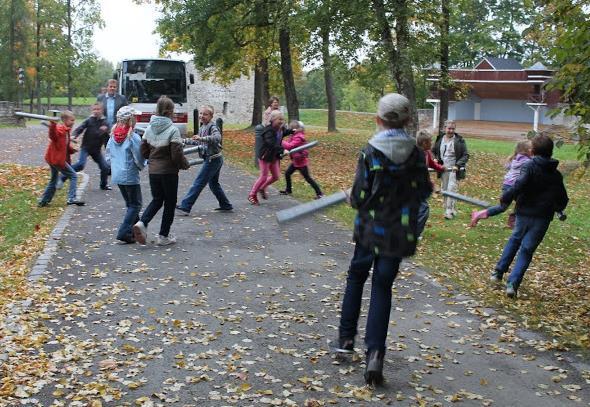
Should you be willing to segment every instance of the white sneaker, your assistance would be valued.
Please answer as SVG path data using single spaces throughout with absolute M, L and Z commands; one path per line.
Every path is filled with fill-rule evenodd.
M 135 240 L 140 244 L 145 245 L 146 243 L 147 233 L 147 229 L 145 225 L 142 221 L 138 221 L 133 227 L 133 232 Z
M 176 242 L 176 238 L 174 235 L 170 234 L 171 235 L 167 236 L 158 235 L 157 240 L 157 245 L 161 246 L 165 246 L 175 244 Z

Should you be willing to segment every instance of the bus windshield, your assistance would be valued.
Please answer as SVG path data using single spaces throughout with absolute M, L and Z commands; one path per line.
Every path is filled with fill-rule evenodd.
M 124 61 L 122 65 L 122 87 L 123 93 L 131 103 L 156 103 L 160 96 L 165 95 L 172 99 L 176 103 L 185 103 L 187 98 L 185 68 L 184 63 L 179 61 L 151 60 L 133 60 L 131 61 Z

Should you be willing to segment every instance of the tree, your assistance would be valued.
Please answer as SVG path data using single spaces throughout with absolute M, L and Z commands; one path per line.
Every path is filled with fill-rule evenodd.
M 3 79 L 0 83 L 0 99 L 17 101 L 18 91 L 17 68 L 27 68 L 29 60 L 31 29 L 30 23 L 31 19 L 31 6 L 29 2 L 25 0 L 0 0 L 0 8 L 9 12 L 0 14 L 0 75 Z M 21 89 L 25 88 L 23 83 Z

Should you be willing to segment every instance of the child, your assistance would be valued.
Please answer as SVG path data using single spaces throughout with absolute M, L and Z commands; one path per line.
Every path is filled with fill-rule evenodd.
M 157 245 L 164 246 L 176 243 L 175 237 L 169 234 L 174 218 L 175 208 L 177 200 L 178 180 L 178 169 L 188 169 L 190 166 L 183 153 L 183 145 L 179 129 L 173 125 L 172 118 L 174 114 L 174 102 L 166 96 L 162 96 L 157 100 L 156 115 L 152 116 L 149 125 L 146 129 L 142 140 L 141 149 L 142 156 L 150 161 L 148 165 L 150 185 L 153 199 L 143 213 L 141 219 L 133 227 L 134 239 L 142 245 L 146 243 L 147 229 L 149 223 L 163 205 L 164 209 L 159 234 L 157 238 Z
M 523 165 L 530 160 L 531 150 L 531 142 L 527 140 L 517 143 L 514 153 L 507 161 L 505 166 L 508 170 L 504 178 L 502 189 L 502 194 L 504 193 L 513 186 L 518 176 Z M 475 227 L 480 219 L 485 219 L 491 216 L 494 216 L 504 212 L 508 206 L 501 203 L 500 204 L 483 210 L 472 212 L 470 226 Z M 508 226 L 513 229 L 514 226 L 515 214 L 510 214 L 508 220 Z
M 198 135 L 194 136 L 191 141 L 186 141 L 185 144 L 196 144 L 205 147 L 202 155 L 204 162 L 199 173 L 190 189 L 182 200 L 181 204 L 176 207 L 177 213 L 182 216 L 188 216 L 192 207 L 198 198 L 204 187 L 208 184 L 210 189 L 213 193 L 218 201 L 219 205 L 215 210 L 224 212 L 233 210 L 233 207 L 226 196 L 219 182 L 220 171 L 224 161 L 222 154 L 222 136 L 220 130 L 212 121 L 214 110 L 212 106 L 207 105 L 200 108 L 199 117 L 201 124 Z
M 108 127 L 106 119 L 103 115 L 103 108 L 101 103 L 96 103 L 91 106 L 92 115 L 82 122 L 74 131 L 74 139 L 76 139 L 84 132 L 80 153 L 78 160 L 72 167 L 76 172 L 82 171 L 85 167 L 88 156 L 90 156 L 100 169 L 100 189 L 105 190 L 109 190 L 113 189 L 107 183 L 110 169 L 101 151 L 102 147 L 108 139 Z M 61 181 L 65 181 L 64 176 Z
M 432 147 L 432 134 L 425 130 L 419 131 L 416 139 L 416 143 L 419 148 L 421 148 L 425 155 L 426 163 L 427 167 L 433 169 L 439 174 L 445 171 L 445 168 L 436 161 L 433 157 L 431 149 Z M 429 204 L 427 198 L 421 202 L 418 217 L 418 223 L 417 236 L 420 238 L 422 234 L 429 216 Z
M 316 199 L 320 199 L 323 195 L 321 190 L 317 183 L 313 180 L 309 172 L 308 165 L 308 150 L 304 150 L 290 154 L 290 156 L 292 161 L 285 173 L 286 185 L 286 189 L 279 192 L 284 195 L 292 194 L 291 179 L 292 174 L 297 170 L 302 174 L 304 178 L 314 190 L 316 194 Z M 290 136 L 289 140 L 282 141 L 282 145 L 287 151 L 306 144 L 304 132 L 304 126 L 302 122 L 294 120 L 290 122 L 289 127 L 295 132 Z
M 501 282 L 518 251 L 518 257 L 506 284 L 506 295 L 511 298 L 516 297 L 517 292 L 536 249 L 543 239 L 555 212 L 563 211 L 568 203 L 568 198 L 561 173 L 557 169 L 559 162 L 551 158 L 553 150 L 553 142 L 547 135 L 541 134 L 532 138 L 532 150 L 533 158 L 523 166 L 513 186 L 504 192 L 500 200 L 502 204 L 508 206 L 514 199 L 516 203 L 515 211 L 516 215 L 515 227 L 507 243 L 491 277 L 492 282 Z
M 58 180 L 60 173 L 70 179 L 70 183 L 67 200 L 67 204 L 81 206 L 86 204 L 82 201 L 76 199 L 77 181 L 77 174 L 70 164 L 70 155 L 76 151 L 70 146 L 70 131 L 75 122 L 75 117 L 72 112 L 67 110 L 62 112 L 61 116 L 62 124 L 57 124 L 52 121 L 49 128 L 49 143 L 45 155 L 45 160 L 49 164 L 51 172 L 51 178 L 38 204 L 39 207 L 47 206 L 51 201 L 55 193 Z
M 349 353 L 353 351 L 365 282 L 369 275 L 369 271 L 373 266 L 370 304 L 368 312 L 365 340 L 367 348 L 365 379 L 368 384 L 380 384 L 383 380 L 383 366 L 391 306 L 392 284 L 398 272 L 402 258 L 413 255 L 416 248 L 418 207 L 429 196 L 432 190 L 423 153 L 416 145 L 414 139 L 408 136 L 403 129 L 410 120 L 410 102 L 404 96 L 394 93 L 382 97 L 379 102 L 376 120 L 379 131 L 367 144 L 360 155 L 350 198 L 352 207 L 358 211 L 354 224 L 355 251 L 348 272 L 347 283 L 342 305 L 338 337 L 333 350 Z
M 111 158 L 112 180 L 118 186 L 125 201 L 127 210 L 123 221 L 117 233 L 117 239 L 123 243 L 135 243 L 132 226 L 139 221 L 139 215 L 142 205 L 142 198 L 139 172 L 145 167 L 145 161 L 141 154 L 141 137 L 134 132 L 136 110 L 128 106 L 123 106 L 117 113 L 117 123 L 113 128 L 107 146 Z

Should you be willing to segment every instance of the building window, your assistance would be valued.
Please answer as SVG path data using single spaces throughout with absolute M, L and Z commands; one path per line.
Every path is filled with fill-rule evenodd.
M 228 102 L 224 102 L 223 105 L 223 112 L 222 110 L 223 115 L 227 115 L 228 107 Z

